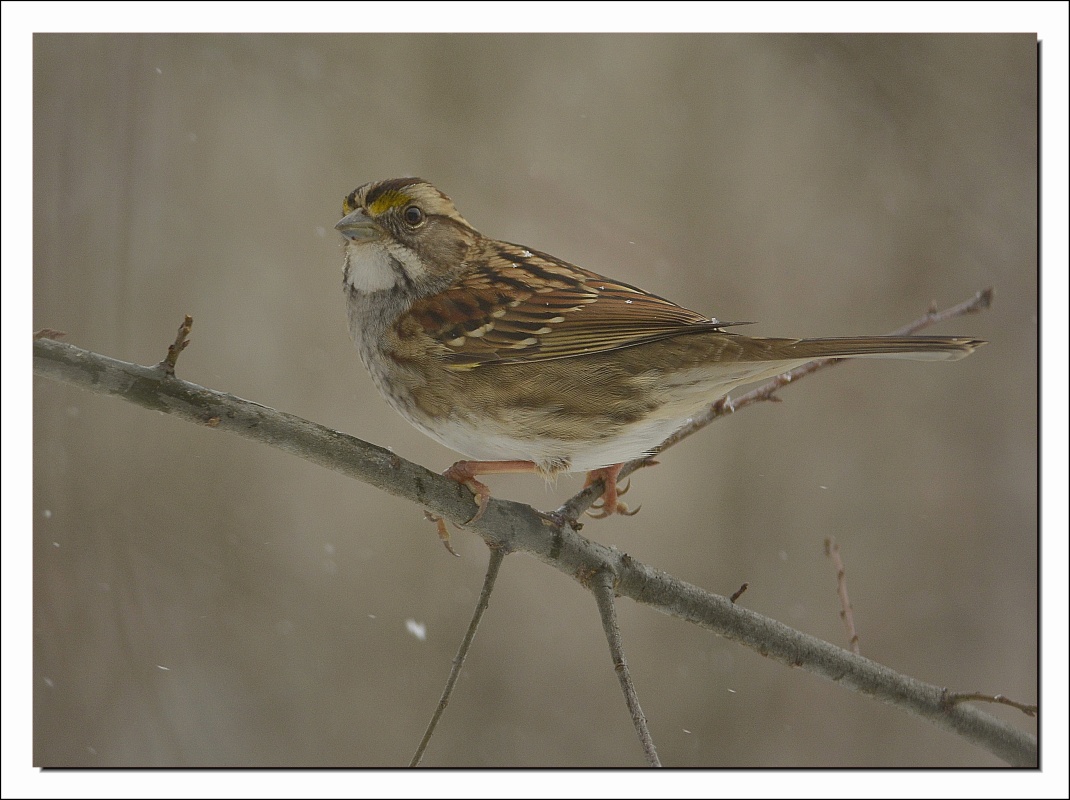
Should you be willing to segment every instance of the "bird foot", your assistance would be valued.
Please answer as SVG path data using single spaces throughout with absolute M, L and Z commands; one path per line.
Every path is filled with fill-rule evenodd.
M 599 513 L 585 512 L 594 519 L 602 519 L 615 514 L 627 516 L 633 516 L 640 510 L 641 506 L 631 510 L 618 498 L 630 489 L 630 479 L 622 489 L 618 489 L 617 479 L 623 463 L 611 466 L 589 471 L 586 478 L 584 489 L 601 480 L 605 488 L 600 501 L 590 507 Z

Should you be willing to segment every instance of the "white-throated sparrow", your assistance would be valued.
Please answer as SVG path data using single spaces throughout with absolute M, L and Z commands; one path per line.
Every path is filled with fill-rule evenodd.
M 738 386 L 770 377 L 812 360 L 829 357 L 888 357 L 949 361 L 967 356 L 984 341 L 949 337 L 755 338 L 727 332 L 725 324 L 629 285 L 580 268 L 544 253 L 482 236 L 458 213 L 450 198 L 428 183 L 412 177 L 363 184 L 344 199 L 342 219 L 335 226 L 345 238 L 344 286 L 351 334 L 379 391 L 402 416 L 431 437 L 473 460 L 455 462 L 444 474 L 470 487 L 483 514 L 490 492 L 476 477 L 483 474 L 536 471 L 549 478 L 561 472 L 587 471 L 589 482 L 604 479 L 603 515 L 628 511 L 617 498 L 616 478 L 622 463 L 649 453 L 691 417 Z

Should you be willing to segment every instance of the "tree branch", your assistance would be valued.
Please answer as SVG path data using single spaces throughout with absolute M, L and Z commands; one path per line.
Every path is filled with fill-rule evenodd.
M 860 654 L 859 638 L 854 624 L 853 611 L 846 585 L 846 571 L 844 563 L 840 555 L 839 546 L 833 537 L 827 537 L 824 542 L 826 556 L 832 560 L 837 572 L 837 592 L 841 606 L 840 617 L 844 624 L 851 652 L 855 654 Z
M 491 548 L 487 571 L 482 589 L 474 611 L 472 619 L 453 660 L 451 669 L 437 707 L 430 720 L 419 745 L 410 762 L 409 767 L 418 766 L 438 724 L 451 698 L 454 687 L 459 677 L 483 615 L 489 605 L 489 599 L 495 585 L 498 573 L 505 556 L 501 550 Z
M 523 551 L 575 578 L 603 573 L 614 576 L 616 593 L 701 626 L 789 666 L 797 667 L 911 712 L 957 734 L 1015 766 L 1037 765 L 1037 739 L 971 706 L 947 702 L 946 690 L 894 672 L 886 667 L 799 632 L 657 570 L 617 551 L 580 536 L 571 525 L 560 523 L 526 505 L 492 498 L 482 519 L 467 527 L 501 552 Z M 469 489 L 382 448 L 301 418 L 170 376 L 164 367 L 145 367 L 110 358 L 43 337 L 34 341 L 34 374 L 103 394 L 119 397 L 143 407 L 265 443 L 409 500 L 459 525 L 474 516 L 475 504 Z M 584 497 L 597 498 L 597 487 L 590 487 L 565 505 L 577 508 Z M 712 418 L 723 413 L 723 402 L 711 408 Z M 764 386 L 749 395 L 766 391 L 770 396 L 782 383 L 769 390 Z
M 609 573 L 603 572 L 594 575 L 587 585 L 595 597 L 616 674 L 648 765 L 652 767 L 662 767 L 634 686 L 624 653 L 615 607 L 614 576 Z

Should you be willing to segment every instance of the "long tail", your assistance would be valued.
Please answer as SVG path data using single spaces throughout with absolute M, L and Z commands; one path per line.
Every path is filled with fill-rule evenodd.
M 811 359 L 849 357 L 892 358 L 924 361 L 957 360 L 965 357 L 987 342 L 970 338 L 927 336 L 872 336 L 864 337 L 820 338 L 795 340 L 770 338 L 761 340 L 768 345 L 766 360 Z

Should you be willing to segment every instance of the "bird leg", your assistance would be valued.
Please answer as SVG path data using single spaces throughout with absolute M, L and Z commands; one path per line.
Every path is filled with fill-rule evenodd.
M 465 524 L 477 522 L 485 513 L 491 496 L 490 489 L 476 476 L 492 474 L 545 473 L 533 461 L 473 461 L 465 460 L 456 462 L 444 472 L 444 476 L 469 488 L 473 494 L 478 507 L 476 513 Z M 594 514 L 587 512 L 592 517 L 598 519 L 617 514 L 632 516 L 639 512 L 640 507 L 631 510 L 618 498 L 630 489 L 630 481 L 619 489 L 617 479 L 623 463 L 588 471 L 584 489 L 601 480 L 604 486 L 600 504 L 591 505 L 601 513 Z M 444 521 L 435 515 L 427 514 L 429 520 L 436 522 L 439 536 L 447 550 L 457 556 L 450 543 L 450 537 Z M 657 463 L 651 459 L 644 465 L 653 465 Z
M 443 474 L 447 478 L 464 485 L 471 490 L 478 505 L 477 512 L 464 524 L 470 524 L 479 520 L 486 511 L 491 495 L 489 487 L 477 479 L 476 475 L 537 472 L 538 470 L 533 461 L 459 461 L 450 466 Z M 427 519 L 436 523 L 439 537 L 446 549 L 453 555 L 458 555 L 451 546 L 449 533 L 444 520 L 440 517 L 425 511 Z
M 485 512 L 491 496 L 489 487 L 476 479 L 477 475 L 528 473 L 539 471 L 533 461 L 459 461 L 455 463 L 444 472 L 444 476 L 468 487 L 472 492 L 478 505 L 478 509 L 475 515 L 464 524 L 470 524 L 479 520 Z

